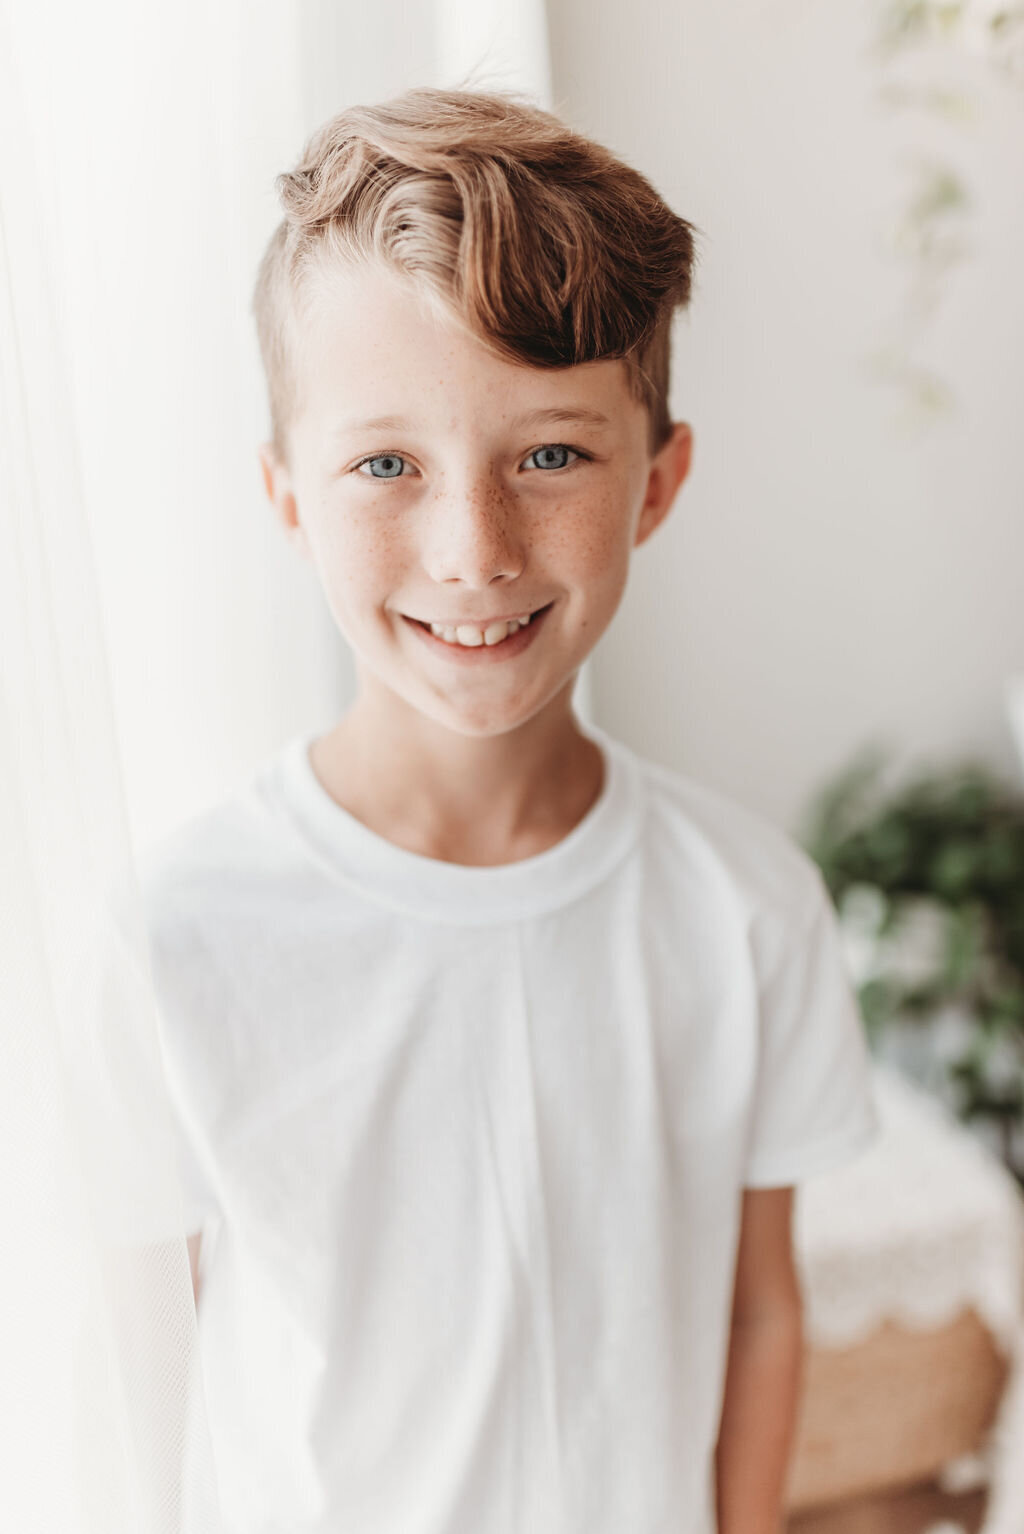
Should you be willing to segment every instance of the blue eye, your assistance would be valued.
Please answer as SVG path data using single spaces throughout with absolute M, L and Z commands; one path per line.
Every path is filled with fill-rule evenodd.
M 368 456 L 355 465 L 354 469 L 362 472 L 370 470 L 365 476 L 381 479 L 391 479 L 402 477 L 408 460 L 396 452 L 387 452 Z M 573 460 L 585 460 L 586 454 L 562 444 L 547 444 L 533 451 L 526 461 L 535 460 L 535 467 L 557 471 L 568 467 Z
M 564 455 L 572 453 L 578 458 L 583 457 L 578 451 L 561 444 L 550 444 L 542 447 L 529 454 L 528 458 L 538 459 L 545 455 Z M 560 469 L 566 467 L 568 462 L 564 457 L 559 461 L 552 462 L 548 456 L 548 461 L 541 463 L 537 466 L 546 469 Z
M 385 478 L 401 477 L 405 460 L 399 455 L 395 453 L 386 453 L 365 459 L 355 466 L 358 470 L 362 470 L 366 464 L 370 465 L 370 477 Z M 376 465 L 384 465 L 383 470 L 379 473 L 372 467 Z

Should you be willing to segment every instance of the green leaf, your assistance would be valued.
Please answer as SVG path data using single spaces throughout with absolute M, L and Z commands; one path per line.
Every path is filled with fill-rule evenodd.
M 967 893 L 971 888 L 982 860 L 976 844 L 961 838 L 949 842 L 940 848 L 931 863 L 928 872 L 929 882 L 934 889 L 948 899 L 955 900 Z
M 882 977 L 874 977 L 863 983 L 858 992 L 858 999 L 861 1012 L 865 1022 L 870 1027 L 876 1027 L 891 1020 L 899 1010 L 900 994 L 890 981 Z

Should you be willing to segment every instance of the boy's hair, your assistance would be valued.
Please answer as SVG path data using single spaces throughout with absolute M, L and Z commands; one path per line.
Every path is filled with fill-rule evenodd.
M 514 93 L 417 88 L 379 105 L 349 107 L 311 135 L 295 168 L 275 179 L 284 215 L 261 258 L 252 307 L 268 386 L 274 449 L 287 462 L 287 433 L 298 405 L 298 370 L 293 339 L 308 302 L 329 282 L 332 264 L 378 261 L 413 280 L 429 301 L 457 320 L 496 354 L 524 364 L 555 368 L 604 359 L 625 359 L 632 393 L 648 409 L 651 453 L 671 435 L 668 399 L 672 312 L 690 301 L 696 227 L 673 212 L 644 177 L 604 148 Z

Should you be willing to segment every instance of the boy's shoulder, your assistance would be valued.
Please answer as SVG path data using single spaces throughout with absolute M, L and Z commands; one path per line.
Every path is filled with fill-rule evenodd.
M 260 786 L 269 763 L 261 763 L 244 783 L 208 805 L 193 812 L 145 844 L 136 855 L 135 864 L 141 898 L 151 932 L 171 930 L 179 920 L 192 925 L 218 905 L 226 910 L 244 906 L 259 891 L 265 893 L 269 876 L 285 873 L 293 864 L 281 823 L 270 813 Z
M 197 892 L 237 870 L 241 872 L 254 853 L 250 819 L 238 796 L 231 796 L 191 814 L 145 844 L 136 856 L 136 865 L 141 893 L 145 901 L 164 906 L 169 912 L 184 902 L 193 900 Z
M 648 812 L 648 835 L 652 849 L 669 859 L 674 857 L 700 870 L 709 881 L 724 885 L 743 905 L 747 919 L 770 923 L 775 918 L 789 929 L 807 926 L 830 901 L 819 867 L 793 836 L 768 818 L 728 794 L 681 771 L 630 751 L 630 755 L 644 783 Z

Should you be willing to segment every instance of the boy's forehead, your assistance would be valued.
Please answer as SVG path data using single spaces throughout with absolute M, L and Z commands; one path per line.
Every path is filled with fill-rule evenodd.
M 297 324 L 296 347 L 302 411 L 340 436 L 364 423 L 401 418 L 433 419 L 445 415 L 455 424 L 461 415 L 485 409 L 508 423 L 532 417 L 555 424 L 558 418 L 610 434 L 627 430 L 643 412 L 631 391 L 625 362 L 613 358 L 561 368 L 542 367 L 498 355 L 467 329 L 459 319 L 412 280 L 379 264 L 336 268 L 318 282 Z

